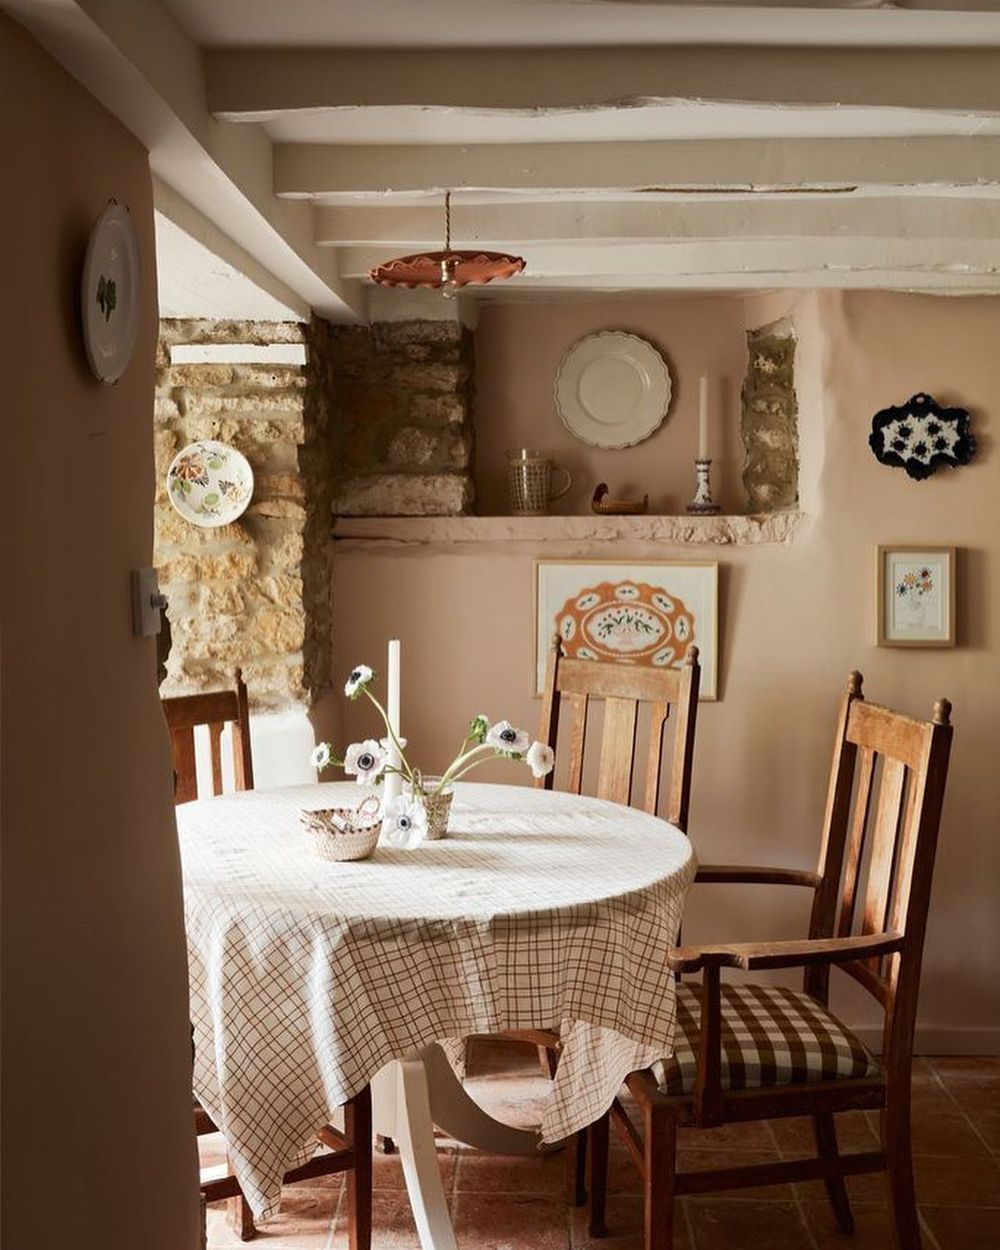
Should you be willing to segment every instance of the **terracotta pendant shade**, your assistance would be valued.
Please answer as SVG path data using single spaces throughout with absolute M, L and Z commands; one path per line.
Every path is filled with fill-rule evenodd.
M 452 249 L 450 245 L 450 192 L 445 196 L 446 237 L 444 250 L 410 255 L 393 259 L 371 269 L 369 275 L 372 281 L 383 286 L 410 288 L 453 288 L 483 284 L 512 277 L 525 269 L 525 260 L 520 257 L 492 251 Z

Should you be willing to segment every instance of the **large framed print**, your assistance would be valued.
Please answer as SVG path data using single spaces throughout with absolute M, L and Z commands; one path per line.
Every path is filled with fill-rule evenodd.
M 880 646 L 905 647 L 950 647 L 955 645 L 955 549 L 951 547 L 915 546 L 878 546 L 876 563 L 877 641 Z
M 680 668 L 691 646 L 698 646 L 701 669 L 700 698 L 712 701 L 717 697 L 718 639 L 718 565 L 714 563 L 675 563 L 652 561 L 537 560 L 535 571 L 535 693 L 543 692 L 547 657 L 554 635 L 559 635 L 566 656 L 593 661 Z

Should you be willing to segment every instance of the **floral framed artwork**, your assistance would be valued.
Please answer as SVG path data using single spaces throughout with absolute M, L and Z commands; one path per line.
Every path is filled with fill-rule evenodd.
M 535 567 L 535 694 L 540 694 L 544 687 L 547 656 L 553 636 L 559 634 L 566 655 L 580 659 L 661 667 L 681 667 L 690 646 L 698 646 L 702 672 L 700 698 L 713 701 L 717 696 L 718 614 L 718 565 L 714 563 L 673 563 L 650 561 L 537 560 Z
M 877 641 L 879 646 L 913 647 L 950 647 L 955 645 L 955 549 L 951 547 L 929 546 L 878 546 L 876 572 L 877 582 Z

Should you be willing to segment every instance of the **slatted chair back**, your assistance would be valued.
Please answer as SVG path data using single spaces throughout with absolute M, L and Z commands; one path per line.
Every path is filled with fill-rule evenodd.
M 950 703 L 943 698 L 935 706 L 933 720 L 925 723 L 863 700 L 861 675 L 852 672 L 839 719 L 820 856 L 821 880 L 815 894 L 809 936 L 817 938 L 896 933 L 904 939 L 899 951 L 839 965 L 886 1007 L 885 1055 L 911 1043 L 934 860 L 951 745 Z M 805 990 L 826 1002 L 828 966 L 807 968 Z
M 170 731 L 175 779 L 175 803 L 182 803 L 198 798 L 196 759 L 195 729 L 204 725 L 208 727 L 211 763 L 211 791 L 213 795 L 223 793 L 223 777 L 221 739 L 225 724 L 232 724 L 233 783 L 236 790 L 250 790 L 254 786 L 247 690 L 240 671 L 236 670 L 234 690 L 163 699 L 162 703 L 167 724 Z
M 674 742 L 665 818 L 683 831 L 687 829 L 700 672 L 697 647 L 691 647 L 681 668 L 660 669 L 563 657 L 560 638 L 554 637 L 549 655 L 539 738 L 556 750 L 561 710 L 565 700 L 570 709 L 568 790 L 579 795 L 582 791 L 590 700 L 604 700 L 604 719 L 598 770 L 597 797 L 628 805 L 632 802 L 636 739 L 640 704 L 650 705 L 648 750 L 642 795 L 635 805 L 655 815 L 659 804 L 664 729 L 672 708 L 675 716 Z M 546 789 L 553 788 L 553 772 L 535 784 Z

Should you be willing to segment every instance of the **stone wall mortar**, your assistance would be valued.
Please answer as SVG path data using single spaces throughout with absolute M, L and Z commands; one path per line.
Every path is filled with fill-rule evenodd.
M 330 681 L 329 526 L 331 483 L 327 365 L 329 327 L 323 321 L 299 324 L 169 320 L 161 322 L 154 419 L 157 489 L 154 507 L 155 558 L 171 624 L 172 642 L 162 694 L 175 695 L 230 686 L 236 667 L 243 669 L 253 707 L 274 710 L 313 703 Z M 173 456 L 187 443 L 206 438 L 221 439 L 246 455 L 255 473 L 254 497 L 248 509 L 234 525 L 201 530 L 176 514 L 165 493 L 165 473 Z M 236 344 L 305 343 L 307 361 L 303 366 L 235 363 L 170 364 L 172 344 Z
M 336 515 L 460 515 L 472 512 L 474 498 L 471 468 L 474 450 L 472 414 L 473 384 L 473 336 L 457 322 L 414 320 L 398 322 L 377 322 L 370 327 L 330 327 L 328 389 L 332 404 L 331 445 L 336 472 L 333 484 L 333 510 Z

